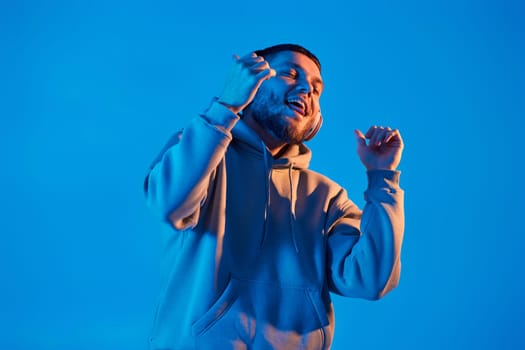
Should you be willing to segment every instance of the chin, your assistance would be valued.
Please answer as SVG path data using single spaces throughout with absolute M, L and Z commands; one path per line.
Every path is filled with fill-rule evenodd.
M 290 130 L 292 128 L 288 128 L 283 134 L 282 140 L 289 144 L 299 144 L 303 142 L 305 133 L 294 129 Z

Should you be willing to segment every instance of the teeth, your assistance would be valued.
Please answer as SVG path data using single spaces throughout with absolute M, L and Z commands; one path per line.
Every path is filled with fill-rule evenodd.
M 287 102 L 295 105 L 298 106 L 305 111 L 306 109 L 305 103 L 299 98 L 289 98 Z
M 304 108 L 304 104 L 302 100 L 293 98 L 288 100 L 289 103 L 293 103 L 298 105 Z

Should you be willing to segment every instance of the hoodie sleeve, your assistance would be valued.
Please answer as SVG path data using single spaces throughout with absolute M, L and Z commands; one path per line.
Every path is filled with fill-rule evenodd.
M 373 170 L 367 172 L 368 178 L 368 188 L 365 192 L 365 199 L 366 203 L 362 213 L 347 197 L 346 193 L 343 189 L 333 200 L 328 212 L 327 264 L 329 289 L 333 292 L 345 296 L 375 300 L 380 298 L 397 286 L 400 275 L 400 257 L 404 228 L 404 213 L 403 200 L 404 194 L 399 185 L 399 171 Z
M 183 229 L 197 224 L 200 207 L 206 198 L 209 185 L 216 168 L 222 159 L 232 138 L 231 130 L 240 117 L 224 106 L 214 100 L 208 109 L 201 115 L 191 120 L 187 127 L 173 136 L 154 162 L 144 182 L 144 190 L 148 206 L 163 219 L 171 223 L 178 229 Z

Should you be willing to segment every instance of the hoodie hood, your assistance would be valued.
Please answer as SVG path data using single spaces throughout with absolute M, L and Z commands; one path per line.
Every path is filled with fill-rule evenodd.
M 296 218 L 295 209 L 297 194 L 296 195 L 297 185 L 294 181 L 292 170 L 307 170 L 311 157 L 311 152 L 309 148 L 303 144 L 298 144 L 288 145 L 280 157 L 275 159 L 271 156 L 270 152 L 261 138 L 245 123 L 240 119 L 232 130 L 232 134 L 238 145 L 246 152 L 251 153 L 258 157 L 264 162 L 265 172 L 267 174 L 265 178 L 265 196 L 264 223 L 260 246 L 262 248 L 268 236 L 268 220 L 269 210 L 271 203 L 271 184 L 273 180 L 273 169 L 287 169 L 288 176 L 287 183 L 289 190 L 289 209 L 288 213 L 289 217 L 289 231 L 292 242 L 296 252 L 299 253 L 299 247 L 294 226 Z
M 249 127 L 243 120 L 239 120 L 232 130 L 232 134 L 241 147 L 245 147 L 247 151 L 257 154 L 260 154 L 262 158 L 266 155 L 272 168 L 279 168 L 308 169 L 311 158 L 311 151 L 307 146 L 302 143 L 300 144 L 288 145 L 285 151 L 279 158 L 275 159 L 272 157 L 262 139 L 258 136 L 256 132 Z

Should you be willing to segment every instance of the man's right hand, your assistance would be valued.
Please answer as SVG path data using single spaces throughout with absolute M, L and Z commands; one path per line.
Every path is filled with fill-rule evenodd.
M 241 58 L 237 55 L 234 55 L 234 61 L 230 75 L 218 100 L 222 104 L 226 106 L 236 114 L 241 111 L 252 101 L 263 81 L 271 78 L 276 75 L 275 69 L 270 68 L 269 64 L 262 56 L 258 56 L 253 52 Z

